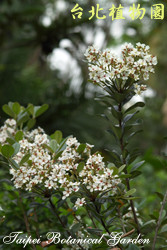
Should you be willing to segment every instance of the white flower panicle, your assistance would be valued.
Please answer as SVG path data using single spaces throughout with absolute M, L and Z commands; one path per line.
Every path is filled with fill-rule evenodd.
M 63 193 L 62 199 L 65 199 L 71 195 L 78 192 L 83 186 L 91 193 L 95 192 L 97 193 L 104 191 L 110 190 L 112 196 L 117 192 L 117 186 L 120 181 L 117 175 L 113 175 L 112 169 L 106 167 L 102 157 L 99 153 L 91 154 L 91 149 L 93 146 L 89 144 L 85 144 L 85 147 L 80 154 L 79 147 L 81 145 L 76 138 L 68 138 L 66 141 L 66 147 L 60 156 L 55 161 L 55 153 L 52 153 L 49 149 L 50 139 L 40 127 L 29 132 L 23 131 L 24 133 L 23 139 L 19 141 L 20 147 L 19 152 L 13 156 L 13 160 L 21 167 L 17 170 L 11 167 L 10 172 L 13 176 L 12 180 L 13 180 L 15 187 L 31 191 L 36 187 L 40 186 L 43 189 L 56 190 L 60 189 Z M 12 133 L 16 133 L 15 129 L 16 123 L 12 120 L 7 120 L 4 126 L 0 128 L 1 134 L 1 144 L 5 143 L 7 136 L 6 132 L 9 124 L 10 132 Z M 76 209 L 84 205 L 86 201 L 84 198 L 78 198 L 75 204 Z M 26 157 L 26 160 L 22 160 Z
M 149 80 L 149 73 L 154 73 L 154 67 L 157 63 L 157 57 L 150 54 L 150 47 L 144 44 L 137 43 L 135 48 L 131 43 L 126 43 L 122 46 L 121 53 L 121 58 L 114 54 L 111 50 L 107 49 L 103 51 L 98 50 L 95 46 L 89 46 L 85 53 L 85 57 L 87 58 L 89 65 L 89 72 L 90 70 L 89 77 L 94 83 L 101 84 L 104 86 L 103 83 L 110 85 L 113 81 L 121 79 L 121 81 L 125 81 L 129 78 L 133 79 L 135 83 L 140 80 Z M 140 90 L 144 91 L 144 87 L 143 89 Z

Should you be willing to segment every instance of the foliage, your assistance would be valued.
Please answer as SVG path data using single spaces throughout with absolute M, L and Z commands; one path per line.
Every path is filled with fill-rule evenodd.
M 137 177 L 142 173 L 138 169 L 143 165 L 144 161 L 138 161 L 131 166 L 131 165 L 136 159 L 139 154 L 138 148 L 134 150 L 129 149 L 129 142 L 140 130 L 133 131 L 135 127 L 140 125 L 139 121 L 133 119 L 139 111 L 137 108 L 143 107 L 145 103 L 137 102 L 134 104 L 130 104 L 129 102 L 136 92 L 136 81 L 139 89 L 143 86 L 139 80 L 141 80 L 144 72 L 148 73 L 147 66 L 147 56 L 144 51 L 142 54 L 142 59 L 140 59 L 140 51 L 139 54 L 135 48 L 130 44 L 125 44 L 122 49 L 122 54 L 123 60 L 117 59 L 113 53 L 107 50 L 102 52 L 93 47 L 89 47 L 85 55 L 89 63 L 90 77 L 93 83 L 98 85 L 104 89 L 108 94 L 99 98 L 101 101 L 107 105 L 108 109 L 104 116 L 108 122 L 108 132 L 114 137 L 118 147 L 108 151 L 111 155 L 113 162 L 117 165 L 125 164 L 125 174 L 127 190 L 131 193 L 130 185 L 130 181 Z M 162 221 L 166 224 L 165 210 L 163 210 L 166 202 L 166 193 L 164 197 L 161 193 L 157 193 L 163 200 L 160 212 L 155 216 L 149 215 L 154 221 L 149 222 L 155 224 L 156 232 L 155 234 L 152 248 L 155 248 L 159 227 L 162 227 Z M 145 227 L 145 225 L 140 225 L 139 221 L 133 200 L 130 200 L 130 205 L 138 235 L 142 235 L 143 226 Z M 141 69 L 139 61 L 145 61 L 144 65 L 144 69 Z M 129 64 L 133 63 L 139 66 L 137 68 L 133 66 L 129 68 Z M 140 43 L 136 45 L 145 49 L 145 45 Z M 137 74 L 134 70 L 132 75 L 131 70 L 138 69 Z M 126 103 L 129 103 L 129 107 L 125 109 Z M 161 236 L 162 242 L 165 242 L 165 238 Z M 158 163 L 159 163 L 158 157 L 156 159 Z M 148 232 L 150 233 L 150 231 L 147 227 Z M 142 244 L 142 250 L 144 247 Z M 148 80 L 148 78 L 143 80 Z
M 76 237 L 87 235 L 94 235 L 97 230 L 100 235 L 103 232 L 110 233 L 109 229 L 113 227 L 113 220 L 119 227 L 118 212 L 120 203 L 128 205 L 127 201 L 136 198 L 131 195 L 137 190 L 133 189 L 125 193 L 124 186 L 120 181 L 119 178 L 123 181 L 127 176 L 123 173 L 125 166 L 121 166 L 118 170 L 111 162 L 106 168 L 99 154 L 90 155 L 90 150 L 91 146 L 88 144 L 79 144 L 75 138 L 63 139 L 61 131 L 56 131 L 50 138 L 41 133 L 40 128 L 28 132 L 36 122 L 30 122 L 41 114 L 48 108 L 47 105 L 37 106 L 30 104 L 25 108 L 18 103 L 11 103 L 3 106 L 3 110 L 13 118 L 13 120 L 7 120 L 5 124 L 1 129 L 1 161 L 4 166 L 10 166 L 10 173 L 13 174 L 15 189 L 11 188 L 11 194 L 14 195 L 24 217 L 24 221 L 26 229 L 25 233 L 29 234 L 34 224 L 29 217 L 29 213 L 34 215 L 36 221 L 37 227 L 32 235 L 37 235 L 41 234 L 40 227 L 40 223 L 46 223 L 42 220 L 37 223 L 37 219 L 42 213 L 43 209 L 49 209 L 53 215 L 57 217 L 59 223 L 54 224 L 64 236 L 70 235 Z M 58 181 L 61 185 L 54 183 L 56 176 L 61 176 L 61 172 L 57 173 L 52 180 L 52 169 L 55 171 L 60 161 L 61 171 L 67 171 L 67 175 L 59 178 Z M 48 168 L 49 161 L 51 165 L 48 170 L 49 172 L 44 177 L 45 166 Z M 35 153 L 31 152 L 27 139 L 29 139 Z M 24 197 L 29 197 L 31 201 L 26 203 L 24 208 Z M 44 150 L 49 154 L 42 160 L 40 154 L 44 154 Z M 42 177 L 38 182 L 37 174 L 42 171 Z M 35 178 L 29 176 L 34 169 L 36 173 Z M 53 157 L 53 160 L 46 160 L 48 156 Z M 39 150 L 39 156 L 37 149 L 41 146 L 45 148 Z M 31 191 L 28 195 L 23 189 Z M 26 147 L 29 152 L 22 150 Z M 80 212 L 76 213 L 76 207 Z M 38 216 L 38 210 L 40 206 L 40 211 Z M 66 142 L 66 149 L 63 148 Z M 66 168 L 63 170 L 63 163 Z M 7 222 L 4 219 L 3 225 Z M 33 142 L 33 132 L 35 137 Z M 37 142 L 37 148 L 34 147 Z M 82 214 L 82 221 L 81 219 L 80 214 Z M 43 170 L 41 167 L 43 162 Z M 18 187 L 20 191 L 16 191 Z M 33 154 L 36 154 L 34 159 Z M 105 185 L 103 187 L 103 180 Z M 87 216 L 90 218 L 88 221 Z
M 43 212 L 51 224 L 53 229 L 61 233 L 65 239 L 69 236 L 79 238 L 100 236 L 105 233 L 109 234 L 115 230 L 119 232 L 134 232 L 133 237 L 143 232 L 145 236 L 154 237 L 153 232 L 153 227 L 159 228 L 162 242 L 165 240 L 164 235 L 166 231 L 166 213 L 163 209 L 160 214 L 156 212 L 152 213 L 149 221 L 141 220 L 134 204 L 134 200 L 139 198 L 132 195 L 136 192 L 135 188 L 130 189 L 130 182 L 142 173 L 138 169 L 143 165 L 144 161 L 138 161 L 136 151 L 128 149 L 129 140 L 138 132 L 132 129 L 139 126 L 138 122 L 134 120 L 136 114 L 135 110 L 144 106 L 142 101 L 130 106 L 127 110 L 124 106 L 134 94 L 134 90 L 131 85 L 122 85 L 122 88 L 113 81 L 111 85 L 105 88 L 109 95 L 99 98 L 110 107 L 105 116 L 110 127 L 108 131 L 115 139 L 118 144 L 117 150 L 109 150 L 114 163 L 109 163 L 105 171 L 100 166 L 102 163 L 100 154 L 94 154 L 95 162 L 89 158 L 85 161 L 86 153 L 91 157 L 90 152 L 91 145 L 85 144 L 79 144 L 75 138 L 71 139 L 62 139 L 62 133 L 57 131 L 49 137 L 39 131 L 42 129 L 31 130 L 35 123 L 37 117 L 47 110 L 48 105 L 36 106 L 29 104 L 26 108 L 17 103 L 9 103 L 3 106 L 3 110 L 14 119 L 7 120 L 5 124 L 1 129 L 1 161 L 3 166 L 10 166 L 10 171 L 14 177 L 14 187 L 3 184 L 8 193 L 17 206 L 16 213 L 23 214 L 24 222 L 17 224 L 24 229 L 24 236 L 28 235 L 33 237 L 37 237 L 42 234 L 46 233 L 46 228 L 47 224 L 43 219 Z M 54 169 L 57 163 L 62 160 L 61 166 L 66 165 L 67 176 L 59 180 L 60 183 L 65 183 L 58 188 L 57 184 L 51 180 L 52 172 L 43 179 L 45 180 L 49 175 L 49 181 L 50 182 L 41 180 L 35 184 L 35 179 L 28 177 L 24 177 L 29 170 L 34 165 L 37 172 L 41 171 L 36 164 L 38 164 L 38 158 L 43 161 L 41 157 L 43 150 L 48 151 L 48 156 L 53 154 L 53 161 L 49 167 Z M 122 181 L 117 183 L 117 189 L 113 189 L 112 185 L 107 189 L 97 187 L 99 181 L 95 178 L 97 169 L 99 173 L 98 179 L 100 180 L 100 174 L 106 180 L 105 173 L 113 175 L 113 178 L 118 178 Z M 36 150 L 34 163 L 30 160 L 34 153 L 28 147 L 28 143 L 27 138 L 35 150 L 35 143 L 37 143 L 37 148 L 41 145 L 44 149 L 40 149 L 40 156 Z M 4 227 L 2 232 L 9 231 L 8 221 L 11 217 L 7 216 L 7 222 L 3 214 L 1 218 L 1 223 Z M 28 188 L 30 193 L 25 192 L 24 178 L 28 178 L 32 184 Z M 118 243 L 118 246 L 124 249 L 128 249 L 135 246 L 123 244 Z M 75 177 L 79 186 L 73 191 L 69 186 L 73 187 Z M 91 183 L 88 188 L 86 183 L 89 178 L 95 181 L 90 189 Z M 107 249 L 107 240 L 106 238 L 100 246 Z M 81 245 L 79 243 L 78 248 L 84 249 L 91 246 Z M 21 176 L 23 172 L 23 185 L 20 186 Z M 157 191 L 157 194 L 162 201 L 163 195 Z M 57 217 L 57 221 L 52 220 L 52 216 Z M 7 178 L 1 182 L 10 182 Z M 11 207 L 11 202 L 8 202 L 7 207 Z M 81 180 L 84 175 L 88 175 L 85 179 Z M 92 249 L 96 248 L 96 245 L 91 245 Z M 66 142 L 66 148 L 61 146 Z M 17 188 L 24 188 L 21 190 L 17 191 Z M 44 238 L 43 244 L 47 245 Z M 1 211 L 5 211 L 5 207 L 3 207 Z M 27 147 L 28 151 L 22 150 Z M 127 190 L 125 193 L 125 186 L 127 186 Z M 87 168 L 90 163 L 90 170 Z M 133 119 L 133 123 L 128 122 Z M 75 154 L 71 158 L 70 154 Z M 77 157 L 74 162 L 73 157 Z M 49 166 L 47 161 L 45 166 Z M 23 169 L 26 165 L 27 170 Z M 19 177 L 17 181 L 17 173 Z M 28 196 L 29 200 L 25 200 Z M 35 137 L 32 136 L 33 132 Z

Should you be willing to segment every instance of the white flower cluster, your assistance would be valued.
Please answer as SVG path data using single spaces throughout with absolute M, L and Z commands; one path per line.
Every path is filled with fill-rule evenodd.
M 135 93 L 139 95 L 147 89 L 147 86 L 142 84 L 143 85 L 140 85 L 136 83 L 134 85 L 134 89 Z
M 95 154 L 91 155 L 91 145 L 87 144 L 83 154 L 78 154 L 77 150 L 80 144 L 78 142 L 75 137 L 67 140 L 67 146 L 59 160 L 61 163 L 61 175 L 62 173 L 61 180 L 61 186 L 64 187 L 63 196 L 63 200 L 67 197 L 74 191 L 78 191 L 82 184 L 91 192 L 95 192 L 104 191 L 112 189 L 112 196 L 116 193 L 117 188 L 116 187 L 120 181 L 117 175 L 113 176 L 113 170 L 106 168 L 101 155 L 99 154 Z M 85 199 L 83 198 L 81 199 L 77 199 L 75 206 L 77 208 L 81 206 L 85 203 Z M 83 157 L 86 158 L 82 171 L 77 171 L 80 165 L 79 162 L 81 162 Z M 69 176 L 69 172 L 73 178 L 73 182 Z
M 4 124 L 5 125 L 1 127 L 0 130 L 0 143 L 3 144 L 7 141 L 6 140 L 9 136 L 9 134 L 14 135 L 16 131 L 16 121 L 13 119 L 7 119 Z
M 82 146 L 77 140 L 76 138 L 68 138 L 66 142 L 66 147 L 60 156 L 55 161 L 55 153 L 52 153 L 49 149 L 50 143 L 50 139 L 41 127 L 28 132 L 24 131 L 24 135 L 23 139 L 19 141 L 20 147 L 19 152 L 12 158 L 20 167 L 18 170 L 11 168 L 9 172 L 13 175 L 12 179 L 16 188 L 20 188 L 31 191 L 33 188 L 38 187 L 46 189 L 60 190 L 64 193 L 62 199 L 65 199 L 72 194 L 78 192 L 81 188 L 85 188 L 89 192 L 93 193 L 94 192 L 98 193 L 102 191 L 110 190 L 112 196 L 117 192 L 117 186 L 120 181 L 117 175 L 113 175 L 113 170 L 106 167 L 102 157 L 99 153 L 91 154 L 92 145 L 86 144 L 82 151 L 79 151 L 79 147 Z M 6 141 L 6 134 L 3 132 L 6 131 L 6 124 L 10 124 L 11 133 L 14 131 L 16 125 L 13 119 L 5 122 L 5 125 L 1 128 L 2 134 L 5 138 L 2 142 Z M 78 198 L 75 204 L 76 209 L 82 206 L 86 203 L 85 198 Z
M 103 84 L 107 79 L 110 83 L 113 81 L 120 79 L 125 82 L 129 78 L 134 79 L 135 82 L 139 80 L 149 80 L 149 73 L 154 73 L 154 67 L 157 63 L 157 58 L 149 53 L 150 47 L 145 45 L 146 44 L 137 43 L 135 48 L 131 43 L 125 43 L 122 47 L 121 53 L 122 57 L 120 58 L 115 54 L 111 50 L 107 49 L 102 52 L 93 46 L 89 46 L 86 51 L 85 55 L 89 63 L 89 71 L 90 71 L 89 75 L 91 80 L 95 83 L 99 83 Z

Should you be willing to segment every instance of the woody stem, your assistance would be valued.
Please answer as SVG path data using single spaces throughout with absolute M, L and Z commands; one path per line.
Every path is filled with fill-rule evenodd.
M 134 204 L 132 200 L 130 200 L 130 206 L 133 214 L 134 220 L 136 224 L 137 228 L 137 232 L 140 236 L 141 238 L 141 233 L 139 224 L 135 209 Z M 122 163 L 126 165 L 126 159 L 124 155 L 125 146 L 124 145 L 124 137 L 123 132 L 122 134 L 119 141 L 122 157 Z M 126 178 L 126 183 L 128 192 L 131 189 L 130 184 L 129 178 Z M 122 104 L 121 102 L 118 106 L 118 109 L 121 114 L 123 110 L 122 109 Z M 120 118 L 119 121 L 119 125 L 121 132 L 122 130 L 122 118 Z M 125 167 L 125 174 L 127 174 L 127 170 Z M 142 249 L 144 249 L 143 247 Z

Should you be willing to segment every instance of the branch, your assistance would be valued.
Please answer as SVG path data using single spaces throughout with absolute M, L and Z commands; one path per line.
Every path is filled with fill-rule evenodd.
M 158 232 L 160 226 L 162 214 L 164 208 L 167 198 L 167 190 L 166 192 L 164 198 L 162 202 L 161 208 L 160 211 L 158 220 L 157 224 L 154 238 L 153 243 L 152 250 L 156 249 L 155 248 L 156 240 L 157 240 Z
M 58 213 L 57 214 L 56 208 L 53 203 L 50 197 L 49 199 L 50 204 L 52 208 L 52 209 L 57 217 L 60 223 L 67 232 L 69 236 L 72 236 L 71 232 L 68 230 L 67 230 L 66 225 L 64 223 L 61 219 L 61 218 Z M 80 248 L 80 249 L 84 250 L 84 249 L 79 243 L 77 244 Z
M 25 224 L 26 228 L 26 230 L 29 236 L 31 236 L 29 223 L 25 210 L 24 211 L 23 201 L 21 197 L 20 190 L 19 192 L 19 199 L 22 211 Z M 36 250 L 36 248 L 34 244 L 31 244 L 33 249 Z
M 136 229 L 132 229 L 132 230 L 128 232 L 121 236 L 121 238 L 124 238 L 132 234 L 135 230 Z
M 141 238 L 141 233 L 139 224 L 135 209 L 134 204 L 132 200 L 130 200 L 130 204 L 134 219 L 135 222 L 137 226 L 137 232 L 140 236 Z M 123 160 L 123 164 L 127 165 L 126 164 L 126 161 L 124 156 L 123 155 L 124 150 L 125 148 L 124 146 L 123 133 L 119 141 L 120 145 L 120 147 L 122 154 Z M 126 178 L 126 182 L 128 191 L 132 188 L 130 188 L 130 183 L 129 178 Z M 122 132 L 122 118 L 120 118 L 119 121 L 119 126 Z M 122 105 L 121 102 L 118 106 L 119 112 L 122 113 Z M 127 174 L 127 170 L 125 168 L 125 174 Z M 144 247 L 141 248 L 144 249 Z
M 103 227 L 108 233 L 110 236 L 110 231 L 109 230 L 105 224 L 104 220 L 101 218 L 100 219 L 101 223 Z M 100 214 L 100 212 L 97 206 L 95 205 L 97 204 L 94 204 L 97 212 L 98 213 Z M 120 246 L 119 242 L 118 244 L 117 244 L 119 248 Z M 121 249 L 121 248 L 120 247 L 120 249 Z

